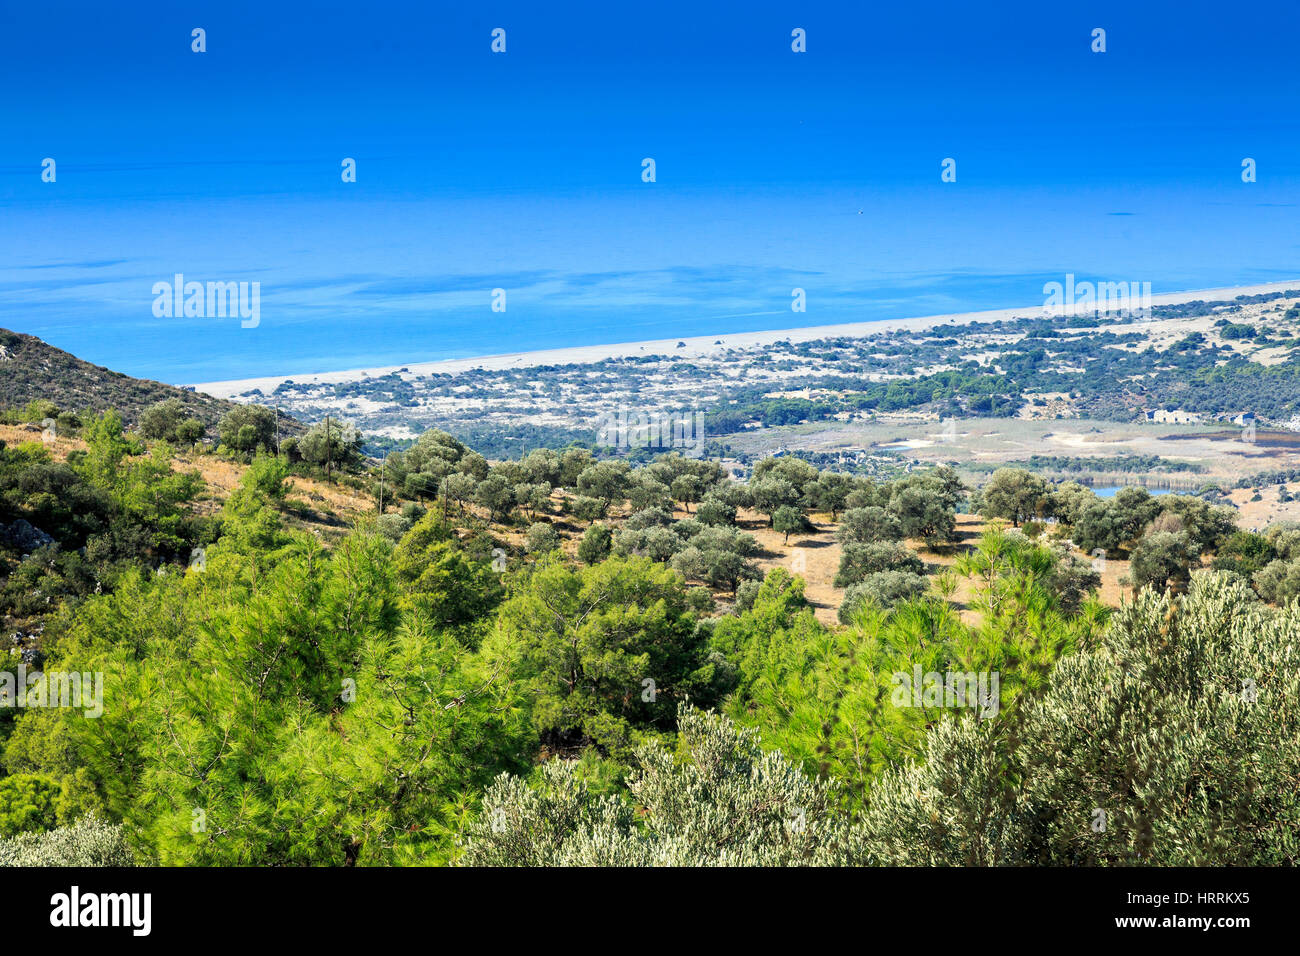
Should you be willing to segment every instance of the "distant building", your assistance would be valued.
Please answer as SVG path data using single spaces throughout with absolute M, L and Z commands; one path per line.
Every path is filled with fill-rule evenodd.
M 1169 424 L 1196 424 L 1201 422 L 1201 416 L 1197 413 L 1188 412 L 1180 409 L 1170 411 L 1162 409 L 1146 410 L 1145 415 L 1146 421 L 1151 422 Z

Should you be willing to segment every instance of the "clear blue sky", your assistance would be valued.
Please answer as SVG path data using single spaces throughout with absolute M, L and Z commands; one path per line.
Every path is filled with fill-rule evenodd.
M 182 382 L 362 366 L 563 345 L 807 325 L 1041 302 L 1043 282 L 1065 275 L 1151 281 L 1156 292 L 1300 276 L 1300 8 L 1292 1 L 1243 5 L 1207 2 L 830 4 L 780 3 L 488 3 L 467 11 L 425 3 L 54 3 L 0 8 L 0 323 L 124 372 Z M 250 330 L 229 319 L 154 319 L 151 286 L 179 271 L 189 279 L 261 281 L 261 325 Z M 508 312 L 490 312 L 489 290 L 508 289 Z M 807 289 L 808 312 L 790 313 L 790 289 Z M 340 182 L 342 157 L 358 160 L 358 183 Z M 940 183 L 942 158 L 957 159 L 958 182 Z M 507 54 L 490 52 L 492 28 L 507 29 Z M 1258 183 L 1241 183 L 1242 158 L 1258 161 Z M 1092 28 L 1107 29 L 1107 53 L 1090 52 Z M 191 53 L 191 28 L 207 30 L 207 53 Z M 792 28 L 807 30 L 807 54 L 790 51 Z M 57 160 L 57 183 L 40 182 L 42 158 Z M 641 183 L 641 159 L 656 159 L 657 183 Z

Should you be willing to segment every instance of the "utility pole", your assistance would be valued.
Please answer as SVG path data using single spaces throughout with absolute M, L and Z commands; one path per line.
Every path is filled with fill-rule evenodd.
M 276 450 L 277 458 L 280 454 L 280 435 L 278 421 L 278 405 L 275 408 L 275 420 L 276 442 Z
M 330 426 L 330 417 L 327 413 L 326 422 L 326 434 L 325 438 L 326 442 L 327 462 L 327 482 L 332 482 L 332 452 Z
M 386 463 L 386 460 L 381 460 L 381 473 L 379 495 L 379 509 L 381 516 L 384 512 L 384 471 Z

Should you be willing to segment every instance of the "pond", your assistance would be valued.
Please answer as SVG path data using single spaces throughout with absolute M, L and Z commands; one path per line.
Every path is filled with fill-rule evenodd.
M 1125 487 L 1145 487 L 1140 485 L 1128 485 L 1126 486 L 1113 486 L 1093 487 L 1092 489 L 1098 497 L 1107 498 L 1114 497 L 1118 491 Z M 1165 488 L 1148 488 L 1146 489 L 1151 495 L 1156 496 L 1171 493 L 1171 489 Z

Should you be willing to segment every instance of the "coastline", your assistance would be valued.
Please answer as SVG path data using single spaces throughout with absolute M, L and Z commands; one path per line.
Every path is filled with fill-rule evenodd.
M 268 376 L 192 384 L 195 390 L 219 398 L 229 399 L 254 389 L 269 392 L 288 380 L 300 383 L 343 383 L 400 373 L 410 378 L 432 374 L 454 374 L 474 369 L 497 370 L 552 365 L 589 364 L 607 359 L 653 355 L 696 358 L 731 349 L 745 349 L 770 345 L 781 341 L 802 342 L 837 336 L 858 337 L 883 331 L 920 330 L 939 325 L 1006 320 L 1042 314 L 1043 304 L 1004 309 L 774 330 L 559 348 L 386 366 L 376 366 L 296 375 Z M 1151 305 L 1173 305 L 1200 299 L 1231 299 L 1241 295 L 1259 295 L 1300 288 L 1300 278 L 1278 282 L 1158 294 L 1151 297 Z M 1156 324 L 1173 319 L 1132 323 L 1136 326 Z

